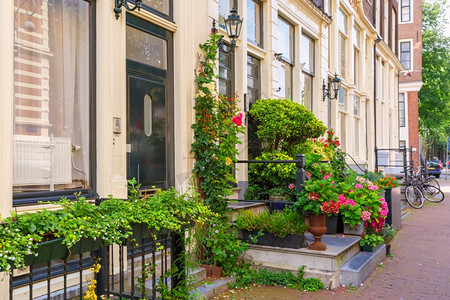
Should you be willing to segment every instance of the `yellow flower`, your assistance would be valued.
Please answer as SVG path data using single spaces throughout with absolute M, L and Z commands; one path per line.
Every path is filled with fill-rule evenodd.
M 230 165 L 232 162 L 232 161 L 228 156 L 226 159 L 226 165 Z

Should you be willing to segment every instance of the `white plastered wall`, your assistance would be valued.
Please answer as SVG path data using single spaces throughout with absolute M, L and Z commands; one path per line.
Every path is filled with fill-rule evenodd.
M 13 151 L 12 147 L 13 121 L 13 52 L 13 1 L 4 1 L 0 10 L 0 142 L 0 162 L 1 166 L 0 171 L 0 216 L 3 218 L 8 216 L 12 207 L 12 174 L 13 170 L 12 165 L 12 155 Z M 6 300 L 10 297 L 8 296 L 9 278 L 4 273 L 0 272 L 0 300 Z

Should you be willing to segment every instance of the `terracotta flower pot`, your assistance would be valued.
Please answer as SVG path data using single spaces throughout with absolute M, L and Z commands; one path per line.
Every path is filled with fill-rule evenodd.
M 211 265 L 201 264 L 200 266 L 204 268 L 206 272 L 206 276 L 209 277 L 220 278 L 222 275 L 222 268 L 217 266 Z
M 326 221 L 326 215 L 324 214 L 315 215 L 314 213 L 309 213 L 309 232 L 314 235 L 315 240 L 309 247 L 309 249 L 322 251 L 326 250 L 326 246 L 325 244 L 321 242 L 322 236 L 324 234 L 327 232 Z

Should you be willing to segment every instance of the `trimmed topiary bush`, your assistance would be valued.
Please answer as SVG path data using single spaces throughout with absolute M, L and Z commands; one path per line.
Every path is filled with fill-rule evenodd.
M 263 152 L 285 151 L 289 156 L 295 156 L 298 146 L 309 138 L 316 138 L 324 134 L 326 128 L 321 121 L 316 118 L 314 114 L 301 105 L 290 100 L 270 99 L 260 99 L 253 104 L 249 112 L 251 116 L 255 121 L 257 125 L 257 135 L 261 142 Z

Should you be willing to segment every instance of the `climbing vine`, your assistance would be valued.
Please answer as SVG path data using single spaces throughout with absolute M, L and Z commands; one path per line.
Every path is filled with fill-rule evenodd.
M 231 99 L 223 95 L 218 95 L 216 81 L 218 77 L 215 73 L 217 66 L 217 43 L 221 36 L 215 32 L 211 32 L 210 37 L 206 42 L 200 46 L 204 53 L 204 58 L 198 71 L 195 80 L 197 87 L 195 106 L 195 122 L 192 126 L 194 133 L 194 140 L 191 146 L 191 153 L 194 153 L 195 161 L 193 172 L 197 178 L 196 182 L 199 193 L 207 205 L 215 212 L 222 214 L 227 210 L 227 196 L 231 195 L 232 185 L 235 181 L 232 171 L 234 168 L 233 164 L 236 160 L 237 151 L 236 144 L 241 144 L 237 134 L 245 132 L 242 123 L 242 114 L 238 110 L 236 105 L 237 99 Z

